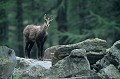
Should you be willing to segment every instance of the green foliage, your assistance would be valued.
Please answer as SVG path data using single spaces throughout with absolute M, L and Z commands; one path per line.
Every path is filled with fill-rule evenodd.
M 89 36 L 89 34 L 83 35 L 74 34 L 69 32 L 63 32 L 65 33 L 59 32 L 58 31 L 58 36 L 67 36 L 67 40 L 64 41 L 70 43 L 68 44 L 75 43 L 79 42 L 83 40 Z
M 92 30 L 95 35 L 95 37 L 100 37 L 98 36 L 105 37 L 112 33 L 113 32 L 114 32 L 115 27 L 116 29 L 115 25 L 116 27 L 116 22 L 115 21 L 111 21 L 107 18 L 104 18 L 98 15 L 93 14 L 95 15 L 92 16 L 96 16 L 96 21 L 95 22 L 90 24 L 91 26 L 95 26 L 94 27 Z
M 15 74 L 14 74 L 9 78 L 12 79 L 21 79 L 19 74 L 17 73 Z

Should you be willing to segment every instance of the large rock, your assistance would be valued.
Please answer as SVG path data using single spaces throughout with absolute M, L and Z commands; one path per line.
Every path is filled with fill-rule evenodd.
M 0 46 L 0 79 L 7 79 L 12 73 L 15 67 L 16 63 L 16 59 L 14 50 L 11 49 L 5 46 Z
M 106 41 L 105 40 L 101 40 L 101 39 L 96 38 L 94 39 L 88 39 L 82 42 L 76 43 L 77 44 L 63 45 L 59 46 L 58 48 L 58 45 L 54 51 L 54 57 L 52 59 L 52 63 L 53 65 L 59 61 L 60 60 L 66 57 L 67 56 L 69 56 L 72 50 L 77 49 L 85 49 L 86 50 L 86 54 L 89 60 L 90 60 L 90 64 L 94 64 L 97 60 L 101 59 L 106 53 L 106 50 L 108 46 Z
M 70 55 L 59 61 L 54 65 L 52 66 L 49 72 L 51 74 L 48 76 L 55 76 L 57 78 L 66 78 L 79 75 L 80 76 L 89 76 L 90 74 L 90 67 L 89 60 L 88 62 L 86 55 L 85 57 L 86 50 L 84 49 L 76 49 L 72 51 Z
M 110 65 L 110 64 L 114 64 L 112 65 L 117 66 L 115 67 L 119 69 L 120 63 L 120 40 L 116 42 L 115 42 L 111 48 L 107 50 L 108 53 L 100 60 L 96 62 L 96 65 L 95 63 L 94 67 L 97 71 L 101 70 L 101 69 L 106 67 Z
M 17 57 L 16 56 L 17 62 L 17 64 L 14 71 L 13 76 L 14 77 L 18 76 L 19 78 L 20 79 L 39 79 L 47 77 L 46 76 L 46 74 L 48 70 L 51 66 L 51 62 L 49 61 L 40 61 L 33 59 L 28 59 Z
M 120 40 L 116 42 L 113 44 L 113 45 L 110 49 L 108 54 L 108 58 L 110 62 L 116 66 L 120 65 Z
M 120 73 L 118 69 L 117 71 L 117 69 L 114 65 L 110 64 L 110 65 L 105 68 L 104 68 L 100 71 L 100 75 L 109 75 L 107 76 L 111 79 L 120 79 Z
M 53 46 L 49 48 L 46 49 L 44 53 L 44 59 L 47 60 L 51 60 L 53 57 L 55 52 L 58 48 L 62 46 L 63 45 L 56 45 L 58 46 Z

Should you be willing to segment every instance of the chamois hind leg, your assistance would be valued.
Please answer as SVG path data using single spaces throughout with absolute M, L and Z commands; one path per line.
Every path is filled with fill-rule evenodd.
M 34 45 L 34 42 L 30 41 L 26 43 L 25 52 L 26 53 L 26 57 L 30 58 L 30 54 L 31 50 Z
M 26 58 L 28 58 L 28 51 L 29 43 L 30 42 L 26 41 L 24 52 L 25 59 Z

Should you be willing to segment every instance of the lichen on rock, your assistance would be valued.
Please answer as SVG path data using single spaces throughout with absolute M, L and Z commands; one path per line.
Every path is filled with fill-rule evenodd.
M 11 74 L 12 76 L 12 73 L 16 64 L 16 59 L 14 50 L 11 49 L 5 46 L 0 46 L 0 79 L 7 79 Z

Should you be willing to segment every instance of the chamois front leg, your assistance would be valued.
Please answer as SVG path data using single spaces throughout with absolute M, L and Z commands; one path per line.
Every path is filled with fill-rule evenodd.
M 38 41 L 37 39 L 36 43 L 38 48 L 38 55 L 37 59 L 43 60 L 44 55 L 43 48 L 45 42 L 47 38 L 47 36 L 44 36 L 44 38 L 41 38 L 43 39 Z
M 37 58 L 38 60 L 42 60 L 41 53 L 41 42 L 40 41 L 36 41 L 38 51 L 37 52 Z
M 43 50 L 45 41 L 47 40 L 47 35 L 45 35 L 41 43 L 41 55 L 43 60 L 44 55 L 44 51 Z
M 30 56 L 31 50 L 34 45 L 34 42 L 30 41 L 28 41 L 27 43 L 26 41 L 25 52 L 25 56 L 26 58 L 30 58 Z

